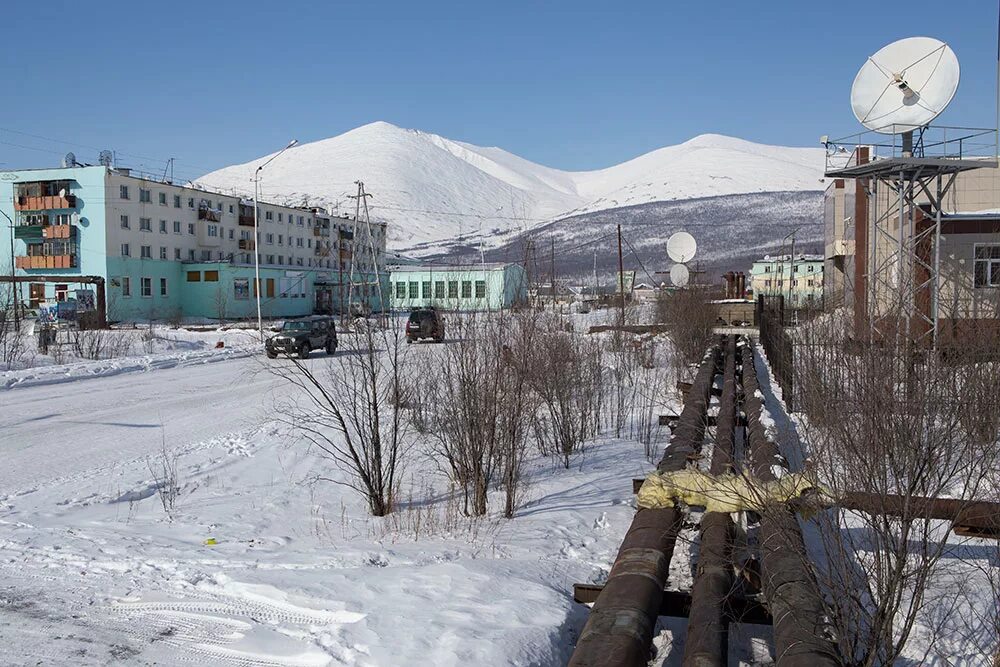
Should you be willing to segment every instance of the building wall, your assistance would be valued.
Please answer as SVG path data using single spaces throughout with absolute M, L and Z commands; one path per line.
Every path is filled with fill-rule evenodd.
M 751 286 L 755 295 L 784 295 L 789 308 L 812 307 L 820 307 L 823 302 L 824 276 L 824 261 L 819 257 L 804 259 L 798 255 L 794 265 L 794 273 L 790 272 L 789 260 L 787 256 L 783 258 L 767 258 L 754 262 L 751 271 Z M 788 277 L 791 275 L 793 284 L 789 285 Z
M 69 180 L 77 205 L 70 212 L 80 216 L 73 226 L 77 245 L 77 267 L 65 269 L 18 269 L 17 274 L 65 274 L 70 285 L 72 275 L 97 275 L 107 279 L 108 315 L 113 320 L 172 318 L 178 316 L 218 317 L 218 309 L 205 286 L 188 286 L 185 279 L 190 263 L 225 263 L 227 280 L 253 272 L 254 250 L 238 247 L 241 240 L 253 242 L 253 226 L 240 223 L 240 213 L 252 212 L 254 204 L 241 198 L 137 177 L 125 171 L 98 166 L 0 172 L 0 208 L 15 220 L 14 185 L 23 182 Z M 270 274 L 277 284 L 296 272 L 309 286 L 306 297 L 276 297 L 261 308 L 265 315 L 282 317 L 309 313 L 316 304 L 314 282 L 334 283 L 322 289 L 333 293 L 334 308 L 340 307 L 338 296 L 342 293 L 346 302 L 352 269 L 356 283 L 371 283 L 357 289 L 352 299 L 376 311 L 387 300 L 385 262 L 386 227 L 384 223 L 358 224 L 352 219 L 330 215 L 318 209 L 303 209 L 261 202 L 257 205 L 260 237 L 256 244 L 263 277 Z M 12 263 L 9 243 L 0 244 L 0 267 L 7 273 Z M 250 316 L 243 303 L 232 303 L 230 317 Z M 24 236 L 40 239 L 41 229 L 35 227 L 18 230 Z M 198 219 L 201 205 L 208 207 L 216 220 Z M 15 243 L 14 256 L 24 255 L 27 243 L 20 239 Z M 142 278 L 150 278 L 151 296 L 142 296 Z M 46 286 L 46 298 L 55 299 L 55 285 Z M 27 301 L 28 286 L 22 286 L 21 301 Z M 166 281 L 166 295 L 161 295 L 161 279 Z M 336 284 L 343 278 L 343 290 Z
M 527 294 L 527 283 L 523 268 L 518 265 L 506 265 L 501 267 L 489 267 L 485 270 L 472 267 L 437 267 L 405 268 L 391 271 L 389 278 L 390 303 L 393 309 L 404 310 L 419 306 L 433 306 L 443 309 L 466 311 L 503 309 L 524 301 Z M 476 282 L 484 283 L 485 297 L 476 297 Z M 463 296 L 463 284 L 467 284 L 472 296 Z

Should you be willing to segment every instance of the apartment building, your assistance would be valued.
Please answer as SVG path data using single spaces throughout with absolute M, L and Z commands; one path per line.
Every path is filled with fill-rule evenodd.
M 13 259 L 9 243 L 0 244 L 0 267 L 14 265 L 17 275 L 65 276 L 66 282 L 33 283 L 18 296 L 31 304 L 64 298 L 74 275 L 100 276 L 106 279 L 108 317 L 112 320 L 168 319 L 178 317 L 241 318 L 256 314 L 255 252 L 259 258 L 262 311 L 265 317 L 288 317 L 342 310 L 348 295 L 374 309 L 381 301 L 376 284 L 384 291 L 385 224 L 364 224 L 320 209 L 259 202 L 257 206 L 259 237 L 254 239 L 254 202 L 234 195 L 208 191 L 134 175 L 129 170 L 98 166 L 77 166 L 54 169 L 36 169 L 0 172 L 0 210 L 13 220 Z M 352 282 L 362 288 L 349 289 Z
M 786 307 L 794 309 L 801 308 L 818 308 L 822 306 L 824 283 L 824 259 L 822 255 L 796 254 L 793 262 L 789 255 L 767 256 L 754 262 L 751 269 L 751 285 L 754 295 L 783 295 L 786 300 Z

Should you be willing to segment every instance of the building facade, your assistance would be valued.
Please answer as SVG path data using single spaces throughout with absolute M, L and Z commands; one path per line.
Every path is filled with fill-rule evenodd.
M 824 259 L 822 255 L 796 254 L 793 263 L 789 255 L 767 256 L 754 262 L 751 269 L 751 285 L 754 295 L 784 295 L 787 308 L 821 308 L 823 301 L 824 277 Z
M 391 308 L 398 310 L 406 310 L 414 307 L 429 306 L 447 310 L 466 311 L 495 310 L 504 309 L 527 301 L 527 276 L 522 266 L 515 264 L 496 264 L 449 266 L 444 265 L 404 266 L 391 267 L 389 273 L 389 288 Z
M 0 210 L 13 221 L 13 258 L 10 243 L 0 244 L 0 271 L 9 272 L 12 261 L 16 275 L 66 276 L 66 283 L 37 283 L 18 289 L 19 300 L 30 305 L 63 298 L 75 275 L 100 276 L 106 280 L 108 318 L 114 321 L 206 317 L 229 319 L 256 316 L 255 252 L 260 262 L 262 313 L 267 317 L 288 317 L 320 312 L 339 312 L 350 298 L 375 310 L 384 302 L 386 225 L 361 223 L 317 209 L 259 202 L 257 206 L 259 238 L 254 238 L 254 201 L 136 176 L 127 170 L 100 166 L 73 167 L 0 172 Z

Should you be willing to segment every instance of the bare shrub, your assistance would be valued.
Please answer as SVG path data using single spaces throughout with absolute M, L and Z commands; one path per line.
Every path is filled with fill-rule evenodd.
M 856 665 L 886 665 L 899 657 L 922 611 L 935 604 L 953 609 L 957 601 L 946 599 L 953 587 L 941 586 L 943 556 L 955 557 L 948 542 L 950 525 L 967 502 L 993 499 L 995 491 L 991 478 L 999 462 L 997 440 L 1000 421 L 1000 375 L 995 357 L 993 362 L 950 361 L 899 339 L 861 343 L 849 341 L 821 321 L 800 331 L 795 352 L 797 380 L 816 472 L 837 499 L 864 498 L 865 511 L 827 510 L 817 516 L 818 536 L 825 562 L 818 579 L 827 591 L 842 652 Z M 929 520 L 922 513 L 926 498 L 955 498 L 958 508 L 949 521 Z M 987 352 L 996 342 L 967 340 L 968 349 Z
M 15 325 L 12 311 L 0 305 L 0 363 L 6 369 L 13 369 L 21 363 L 26 353 L 26 349 L 22 333 Z
M 547 454 L 559 456 L 567 469 L 572 456 L 579 451 L 583 443 L 598 432 L 602 375 L 602 351 L 599 343 L 583 334 L 570 333 L 562 330 L 555 318 L 550 318 L 536 336 L 531 355 L 530 385 L 540 405 L 534 419 L 533 430 L 542 451 Z
M 153 478 L 162 507 L 168 517 L 172 517 L 180 491 L 178 473 L 177 456 L 168 447 L 163 435 L 160 450 L 155 460 L 147 457 L 146 461 L 147 467 Z
M 659 322 L 666 325 L 678 353 L 677 361 L 682 368 L 698 363 L 711 342 L 713 329 L 717 320 L 715 309 L 709 304 L 710 300 L 717 297 L 718 288 L 701 286 L 690 287 L 662 292 L 658 298 L 656 311 Z
M 299 390 L 276 405 L 280 420 L 290 429 L 293 436 L 299 436 L 316 448 L 339 471 L 347 474 L 346 480 L 321 474 L 316 479 L 349 486 L 364 497 L 373 516 L 385 516 L 394 510 L 401 474 L 405 462 L 407 422 L 403 415 L 407 358 L 397 328 L 383 329 L 363 320 L 355 326 L 356 334 L 341 339 L 341 351 L 323 365 L 315 366 L 307 360 L 288 357 L 267 366 L 277 375 Z
M 505 493 L 505 516 L 513 516 L 522 480 L 521 470 L 526 444 L 529 406 L 527 393 L 528 347 L 534 335 L 535 314 L 518 315 L 502 311 L 465 316 L 455 321 L 456 341 L 443 350 L 436 369 L 430 375 L 435 386 L 435 402 L 448 408 L 435 411 L 432 432 L 436 450 L 450 477 L 462 492 L 464 512 L 482 516 L 488 510 L 488 491 L 498 479 Z
M 115 358 L 130 354 L 132 346 L 128 332 L 115 329 L 93 329 L 89 330 L 70 330 L 68 334 L 71 347 L 77 356 L 81 358 L 94 360 Z

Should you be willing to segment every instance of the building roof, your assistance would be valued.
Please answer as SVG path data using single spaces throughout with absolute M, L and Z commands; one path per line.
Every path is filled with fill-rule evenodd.
M 478 264 L 460 264 L 456 265 L 440 264 L 406 265 L 396 265 L 388 267 L 389 272 L 463 272 L 481 271 L 485 270 L 489 271 L 502 270 L 512 266 L 519 266 L 518 264 L 508 263 L 480 263 Z

